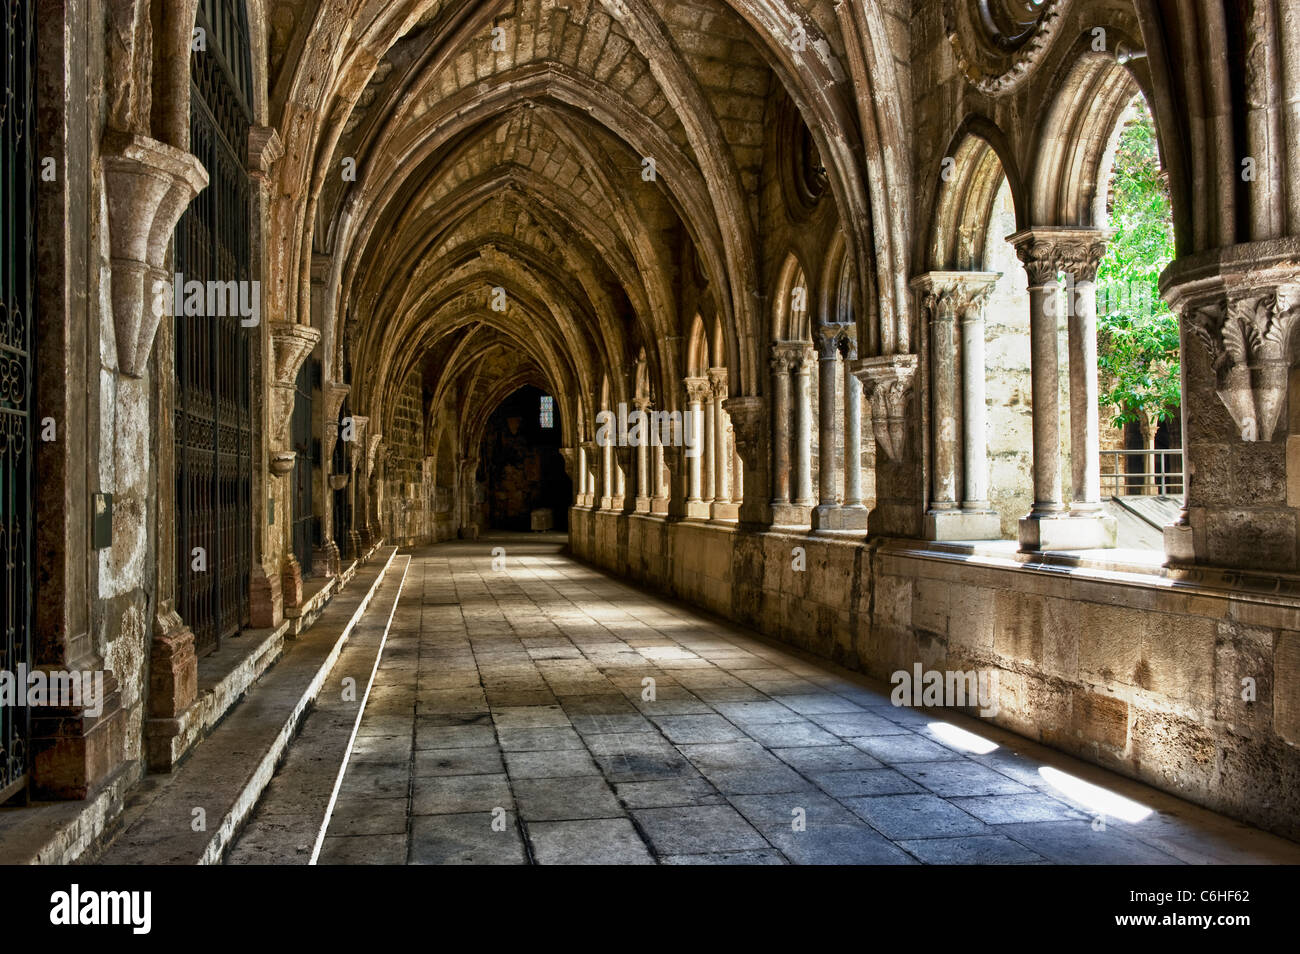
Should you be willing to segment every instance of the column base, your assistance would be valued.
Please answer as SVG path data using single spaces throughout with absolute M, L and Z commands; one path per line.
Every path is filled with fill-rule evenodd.
M 711 505 L 711 515 L 712 519 L 729 521 L 738 519 L 740 503 L 714 501 Z
M 296 557 L 290 555 L 285 559 L 281 574 L 281 588 L 283 596 L 283 610 L 285 618 L 296 618 L 300 616 L 304 593 L 303 579 L 300 565 Z
M 786 502 L 772 502 L 771 507 L 771 521 L 773 526 L 783 526 L 804 527 L 810 525 L 811 519 L 811 506 Z
M 313 564 L 322 568 L 322 575 L 328 578 L 337 577 L 340 573 L 341 554 L 338 547 L 333 540 L 326 540 L 323 544 L 313 549 Z
M 267 574 L 260 563 L 254 563 L 250 576 L 250 627 L 258 629 L 274 629 L 283 621 L 284 611 L 282 577 L 280 573 Z
M 121 693 L 113 673 L 106 670 L 103 675 L 103 697 L 95 700 L 98 713 L 85 708 L 33 707 L 31 711 L 31 796 L 39 800 L 79 800 L 87 798 L 123 762 L 126 732 L 126 713 L 121 706 Z
M 933 510 L 926 513 L 923 532 L 927 539 L 939 541 L 993 540 L 1001 538 L 1000 515 L 995 511 L 985 510 Z
M 635 513 L 647 513 L 651 512 L 651 502 L 650 498 L 642 496 L 635 497 Z
M 1031 551 L 1093 549 L 1112 548 L 1116 546 L 1117 523 L 1114 518 L 1102 516 L 1071 516 L 1065 513 L 1044 515 L 1031 514 L 1021 519 L 1019 525 L 1019 549 Z
M 838 505 L 825 505 L 816 507 L 811 516 L 812 529 L 824 531 L 864 531 L 868 529 L 869 510 L 864 507 L 846 507 Z
M 1168 564 L 1196 564 L 1196 555 L 1193 530 L 1190 525 L 1174 524 L 1163 529 L 1164 548 Z
M 657 515 L 667 515 L 669 512 L 670 499 L 666 497 L 655 497 L 651 499 L 650 513 Z
M 686 510 L 685 515 L 688 518 L 703 519 L 709 519 L 711 515 L 711 503 L 703 500 L 688 500 L 686 503 Z

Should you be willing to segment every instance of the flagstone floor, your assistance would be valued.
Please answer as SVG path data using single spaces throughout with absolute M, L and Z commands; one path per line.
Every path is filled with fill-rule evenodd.
M 342 658 L 321 701 L 228 857 L 230 863 L 365 863 L 618 863 L 623 864 L 1300 862 L 1300 847 L 954 712 L 894 707 L 888 689 L 626 584 L 563 556 L 559 535 L 504 536 L 419 549 L 411 555 L 376 670 L 374 648 Z M 505 567 L 494 569 L 491 548 L 505 547 Z

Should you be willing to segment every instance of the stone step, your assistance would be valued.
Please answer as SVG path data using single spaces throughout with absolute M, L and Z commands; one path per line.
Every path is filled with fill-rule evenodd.
M 355 629 L 320 694 L 253 813 L 225 856 L 227 865 L 308 865 L 332 811 L 342 768 L 351 758 L 368 760 L 375 739 L 357 735 L 362 711 L 368 711 L 385 693 L 381 661 L 391 660 L 393 653 L 382 656 L 390 620 L 397 614 L 397 602 L 412 591 L 412 582 L 406 575 L 412 557 L 399 556 L 375 598 L 373 608 Z M 344 678 L 354 679 L 354 692 L 345 695 L 342 691 Z M 367 692 L 373 674 L 375 689 Z
M 349 587 L 334 597 L 313 627 L 295 640 L 287 641 L 283 655 L 182 765 L 169 775 L 147 777 L 127 804 L 120 834 L 93 860 L 105 864 L 205 864 L 218 862 L 253 809 L 353 632 L 372 613 L 387 617 L 391 607 L 374 603 L 393 566 L 396 547 L 377 549 L 370 563 L 359 568 Z

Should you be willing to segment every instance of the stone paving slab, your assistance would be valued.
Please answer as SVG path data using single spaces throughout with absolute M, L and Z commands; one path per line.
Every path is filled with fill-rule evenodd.
M 449 864 L 962 864 L 1300 862 L 1300 847 L 952 711 L 895 708 L 886 687 L 620 582 L 564 556 L 554 538 L 500 535 L 474 543 L 453 543 L 415 550 L 389 639 L 398 648 L 380 661 L 378 691 L 366 711 L 323 845 L 320 863 Z M 250 826 L 231 858 L 280 852 L 288 830 L 271 803 L 285 798 L 294 774 L 321 771 L 322 754 L 304 734 L 305 758 L 290 757 L 268 792 L 263 827 Z M 1090 799 L 1090 785 L 1136 810 L 1142 820 L 1107 817 Z M 507 549 L 507 570 L 492 570 L 491 547 Z

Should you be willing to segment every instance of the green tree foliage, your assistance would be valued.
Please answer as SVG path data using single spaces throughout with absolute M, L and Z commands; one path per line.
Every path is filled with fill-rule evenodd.
M 1111 410 L 1116 427 L 1148 416 L 1159 421 L 1172 418 L 1180 403 L 1179 336 L 1177 318 L 1158 295 L 1158 278 L 1175 253 L 1168 183 L 1161 174 L 1154 123 L 1144 102 L 1139 96 L 1127 116 L 1115 156 L 1108 201 L 1110 224 L 1115 231 L 1098 274 L 1098 360 L 1102 391 L 1100 398 L 1103 413 Z

